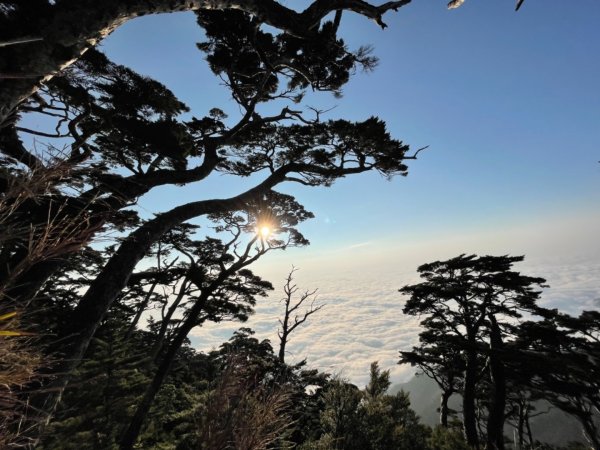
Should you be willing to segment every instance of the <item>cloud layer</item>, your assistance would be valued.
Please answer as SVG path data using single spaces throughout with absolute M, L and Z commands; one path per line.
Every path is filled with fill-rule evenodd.
M 363 264 L 358 257 L 353 267 L 337 270 L 332 266 L 325 272 L 317 264 L 303 268 L 296 273 L 296 282 L 300 289 L 319 289 L 317 303 L 327 305 L 292 335 L 288 348 L 288 361 L 296 362 L 306 358 L 309 365 L 331 373 L 339 373 L 361 387 L 367 382 L 370 362 L 377 360 L 383 368 L 391 370 L 393 381 L 407 380 L 414 372 L 413 368 L 397 365 L 398 351 L 408 349 L 417 343 L 420 319 L 402 315 L 404 299 L 397 291 L 402 285 L 417 282 L 416 263 L 406 263 L 402 266 L 387 264 Z M 542 305 L 575 314 L 584 309 L 597 309 L 600 296 L 600 261 L 587 258 L 543 258 L 522 263 L 517 269 L 526 274 L 545 277 L 551 287 L 543 292 Z M 270 270 L 269 277 L 277 287 L 269 298 L 260 301 L 255 314 L 245 326 L 253 328 L 260 339 L 269 338 L 277 351 L 278 341 L 276 333 L 283 306 L 280 302 L 283 282 L 289 268 L 281 266 Z M 208 350 L 226 340 L 240 324 L 208 324 L 208 326 L 193 331 L 193 342 L 199 349 Z

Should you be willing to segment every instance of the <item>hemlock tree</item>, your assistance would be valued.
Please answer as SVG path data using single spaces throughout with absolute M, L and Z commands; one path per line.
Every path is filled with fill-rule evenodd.
M 463 405 L 463 427 L 466 440 L 474 448 L 480 448 L 476 409 L 476 390 L 479 372 L 483 369 L 480 358 L 485 357 L 491 383 L 491 394 L 487 427 L 487 448 L 504 449 L 503 425 L 505 421 L 506 377 L 503 360 L 504 350 L 504 330 L 510 326 L 510 322 L 520 318 L 524 312 L 537 312 L 536 303 L 540 294 L 539 288 L 544 286 L 545 279 L 525 276 L 512 270 L 512 264 L 523 261 L 524 257 L 462 255 L 448 260 L 424 264 L 417 269 L 424 281 L 418 284 L 404 286 L 399 292 L 409 296 L 402 311 L 406 314 L 415 315 L 425 314 L 429 316 L 421 323 L 426 329 L 446 334 L 448 343 L 452 343 L 461 354 L 464 362 L 464 373 L 462 385 Z
M 56 118 L 59 131 L 46 135 L 60 139 L 71 139 L 63 160 L 69 174 L 55 182 L 42 201 L 20 210 L 23 221 L 37 228 L 49 215 L 80 223 L 78 245 L 69 246 L 71 252 L 92 239 L 99 230 L 131 228 L 67 320 L 72 326 L 66 333 L 63 364 L 57 368 L 52 397 L 45 407 L 50 417 L 71 372 L 81 359 L 96 329 L 115 300 L 119 298 L 138 262 L 142 260 L 168 231 L 195 217 L 227 214 L 239 210 L 252 210 L 258 218 L 264 199 L 283 198 L 272 189 L 282 182 L 294 182 L 312 186 L 328 186 L 340 177 L 375 170 L 386 176 L 406 173 L 407 146 L 389 136 L 382 121 L 372 118 L 356 123 L 340 120 L 322 122 L 307 119 L 299 105 L 303 92 L 310 88 L 338 93 L 356 67 L 372 67 L 375 61 L 363 48 L 351 53 L 336 35 L 337 22 L 327 22 L 311 31 L 311 39 L 263 31 L 255 17 L 239 11 L 199 13 L 198 21 L 206 31 L 207 41 L 200 46 L 215 74 L 223 78 L 243 113 L 235 122 L 226 124 L 224 112 L 214 108 L 202 119 L 183 120 L 180 115 L 188 109 L 163 86 L 109 61 L 100 53 L 90 50 L 65 72 L 65 76 L 52 80 L 20 107 L 23 112 L 41 114 Z M 141 196 L 158 186 L 201 181 L 216 171 L 242 177 L 262 172 L 264 178 L 253 187 L 231 198 L 202 200 L 182 205 L 139 224 L 127 208 Z M 49 277 L 63 268 L 67 257 L 38 260 L 17 280 L 11 280 L 12 296 L 26 305 Z M 29 130 L 10 122 L 3 130 L 2 151 L 12 158 L 10 164 L 33 170 L 48 163 L 28 150 L 15 133 L 43 134 L 38 130 Z M 29 237 L 25 236 L 5 252 L 11 266 L 17 267 L 26 256 L 19 249 L 26 249 Z M 279 114 L 267 115 L 259 111 L 259 106 L 273 100 L 290 101 L 296 109 L 284 106 Z M 27 7 L 17 5 L 3 12 L 6 20 L 23 19 Z M 282 203 L 283 207 L 295 208 L 289 199 Z M 373 11 L 384 12 L 390 5 Z

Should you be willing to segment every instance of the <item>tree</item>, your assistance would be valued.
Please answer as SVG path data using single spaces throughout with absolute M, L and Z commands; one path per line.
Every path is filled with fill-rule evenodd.
M 463 424 L 465 437 L 469 445 L 479 449 L 479 440 L 475 402 L 478 374 L 481 369 L 481 354 L 486 356 L 492 390 L 487 427 L 487 444 L 489 448 L 504 449 L 503 429 L 505 418 L 506 379 L 503 360 L 503 327 L 510 327 L 510 321 L 520 318 L 523 313 L 537 311 L 536 302 L 541 292 L 535 289 L 544 286 L 545 279 L 525 276 L 511 270 L 513 264 L 522 261 L 525 257 L 461 255 L 446 261 L 438 261 L 420 266 L 417 270 L 425 281 L 418 284 L 404 286 L 399 292 L 410 296 L 404 305 L 403 313 L 413 315 L 428 314 L 422 324 L 425 328 L 446 334 L 449 342 L 453 342 L 464 360 L 463 393 Z
M 554 405 L 576 418 L 581 424 L 585 438 L 595 450 L 600 448 L 600 385 L 599 381 L 600 377 L 600 313 L 596 311 L 583 311 L 578 318 L 554 310 L 539 310 L 544 319 L 539 321 L 526 321 L 518 330 L 515 345 L 520 351 L 515 365 L 524 385 L 536 395 L 544 398 Z
M 3 78 L 0 88 L 0 124 L 4 124 L 20 104 L 38 91 L 40 83 L 47 82 L 126 21 L 142 15 L 184 11 L 239 10 L 256 18 L 256 22 L 267 24 L 280 29 L 293 36 L 311 37 L 316 34 L 321 21 L 331 12 L 349 10 L 375 20 L 380 26 L 385 27 L 381 17 L 390 9 L 396 10 L 411 0 L 390 1 L 381 6 L 374 6 L 362 1 L 316 1 L 301 13 L 296 12 L 277 2 L 271 0 L 267 3 L 250 0 L 208 2 L 204 0 L 184 1 L 166 1 L 162 0 L 122 2 L 110 1 L 100 3 L 65 0 L 55 3 L 41 0 L 30 2 L 7 2 L 0 11 L 0 24 L 3 54 L 1 60 L 6 62 L 0 66 Z M 23 36 L 23 25 L 25 18 L 34 37 Z
M 379 366 L 379 363 L 376 361 L 371 363 L 370 368 L 370 378 L 368 383 L 365 389 L 365 393 L 368 399 L 374 399 L 379 398 L 385 395 L 391 384 L 390 379 L 390 371 L 388 370 L 382 371 Z
M 363 422 L 362 410 L 359 408 L 362 397 L 360 390 L 354 385 L 339 379 L 332 381 L 327 387 L 327 391 L 323 394 L 324 408 L 321 413 L 321 426 L 323 430 L 323 434 L 319 440 L 326 448 L 350 450 L 356 450 L 365 448 L 364 438 L 361 433 L 361 425 Z
M 279 358 L 282 364 L 285 360 L 286 347 L 289 340 L 290 334 L 297 328 L 303 324 L 312 315 L 322 309 L 324 305 L 315 306 L 316 294 L 317 290 L 308 291 L 304 291 L 296 301 L 292 303 L 293 296 L 298 292 L 298 288 L 293 282 L 293 276 L 297 269 L 294 266 L 289 273 L 284 286 L 284 292 L 285 296 L 282 300 L 285 306 L 283 319 L 279 319 L 279 323 L 281 327 L 278 331 L 278 335 L 280 340 L 279 351 Z M 311 302 L 308 308 L 298 314 L 297 311 L 308 299 Z M 294 315 L 292 320 L 292 314 Z
M 382 121 L 374 117 L 356 123 L 340 120 L 310 119 L 299 105 L 307 89 L 339 93 L 356 67 L 372 68 L 376 61 L 364 47 L 350 52 L 337 34 L 344 9 L 356 12 L 384 26 L 381 16 L 410 2 L 403 0 L 374 6 L 362 1 L 317 0 L 300 14 L 276 2 L 152 1 L 108 2 L 34 0 L 30 2 L 4 2 L 0 7 L 0 150 L 5 156 L 0 184 L 3 189 L 31 173 L 55 166 L 64 168 L 40 197 L 19 206 L 14 215 L 30 233 L 2 242 L 3 277 L 3 294 L 27 306 L 48 280 L 66 267 L 69 257 L 94 240 L 101 231 L 117 230 L 125 235 L 66 321 L 63 364 L 56 367 L 52 393 L 45 407 L 49 419 L 72 372 L 81 361 L 93 337 L 115 302 L 119 302 L 137 265 L 170 230 L 192 219 L 251 210 L 267 198 L 279 197 L 273 188 L 288 181 L 311 186 L 327 186 L 343 176 L 375 170 L 388 177 L 407 173 L 408 147 L 389 136 Z M 194 9 L 208 40 L 199 45 L 214 73 L 223 79 L 242 114 L 228 121 L 225 112 L 215 107 L 203 118 L 182 118 L 187 109 L 167 88 L 109 60 L 92 48 L 120 24 L 139 15 Z M 130 208 L 139 197 L 159 186 L 197 182 L 216 172 L 240 176 L 264 177 L 253 187 L 229 198 L 200 200 L 177 206 L 141 223 Z M 25 128 L 18 120 L 21 114 L 41 114 L 55 121 L 50 131 Z M 37 155 L 21 138 L 25 135 L 42 136 L 64 148 L 48 143 L 49 156 Z M 269 115 L 261 106 L 273 100 L 288 102 L 278 114 Z M 50 237 L 35 259 L 28 250 L 43 236 Z M 35 30 L 36 36 L 23 36 L 23 29 Z M 147 302 L 144 298 L 137 306 L 142 313 Z M 295 208 L 291 201 L 285 201 L 286 207 Z M 264 25 L 274 26 L 274 33 Z
M 464 371 L 464 362 L 462 352 L 455 342 L 446 335 L 440 329 L 428 328 L 419 334 L 421 346 L 413 347 L 413 351 L 400 351 L 400 357 L 399 364 L 409 364 L 417 367 L 427 376 L 435 381 L 441 390 L 440 407 L 440 426 L 447 429 L 449 417 L 451 413 L 448 403 L 454 393 L 458 392 Z
M 85 244 L 102 228 L 134 229 L 121 242 L 69 317 L 71 328 L 65 331 L 64 362 L 58 369 L 53 387 L 56 394 L 45 407 L 50 416 L 71 372 L 81 359 L 104 316 L 121 294 L 136 266 L 170 230 L 195 217 L 227 214 L 238 210 L 263 209 L 264 199 L 283 198 L 272 189 L 281 182 L 295 182 L 312 186 L 327 185 L 346 175 L 376 170 L 387 176 L 406 173 L 407 147 L 389 136 L 380 120 L 373 118 L 357 123 L 338 120 L 323 122 L 306 119 L 301 111 L 285 107 L 276 116 L 261 115 L 257 109 L 260 104 L 276 99 L 299 101 L 306 88 L 338 92 L 356 66 L 371 67 L 374 61 L 363 48 L 351 53 L 336 35 L 337 26 L 330 21 L 315 31 L 312 39 L 301 39 L 287 34 L 275 35 L 262 31 L 252 17 L 240 11 L 199 13 L 199 22 L 206 30 L 208 41 L 201 45 L 214 72 L 223 78 L 244 112 L 237 122 L 226 126 L 223 111 L 214 108 L 205 118 L 185 121 L 178 117 L 187 109 L 165 87 L 111 62 L 99 53 L 90 50 L 67 70 L 64 77 L 54 79 L 37 95 L 30 98 L 22 110 L 54 116 L 56 107 L 60 112 L 58 121 L 72 141 L 70 154 L 66 159 L 77 172 L 79 178 L 61 179 L 51 196 L 33 208 L 35 215 L 26 219 L 30 223 L 42 223 L 52 204 L 64 204 L 59 216 L 73 220 L 84 215 Z M 215 170 L 243 177 L 260 172 L 268 174 L 254 188 L 228 199 L 202 200 L 179 206 L 154 218 L 138 224 L 126 207 L 156 186 L 200 181 Z M 50 276 L 64 268 L 66 258 L 55 258 L 39 262 L 12 285 L 15 290 L 10 294 L 26 304 Z M 34 163 L 24 146 L 7 138 L 17 131 L 40 133 L 8 125 L 3 148 L 7 154 L 14 154 L 15 164 Z M 17 250 L 9 250 L 10 259 L 17 265 L 23 257 Z M 17 18 L 26 9 L 14 8 L 6 17 Z M 27 248 L 27 237 L 13 245 L 14 249 Z M 80 189 L 74 196 L 71 189 L 75 180 Z M 79 170 L 79 166 L 94 160 L 92 166 Z M 282 207 L 295 208 L 289 198 Z M 288 87 L 278 87 L 287 80 Z M 187 168 L 192 161 L 198 166 Z
M 410 407 L 410 401 L 407 393 L 401 391 L 391 396 L 387 392 L 391 384 L 389 370 L 381 370 L 377 361 L 370 365 L 370 379 L 364 390 L 364 400 L 360 408 L 362 412 L 362 432 L 364 436 L 365 447 L 374 450 L 389 450 L 396 449 L 415 450 L 425 448 L 428 429 L 419 423 L 418 417 Z
M 233 237 L 229 242 L 223 244 L 214 240 L 209 240 L 207 248 L 201 252 L 202 258 L 195 264 L 202 269 L 191 276 L 191 280 L 200 291 L 184 314 L 184 319 L 175 330 L 158 363 L 158 368 L 141 401 L 121 441 L 121 449 L 132 449 L 141 430 L 142 424 L 153 401 L 169 371 L 177 353 L 192 329 L 201 325 L 208 320 L 220 322 L 228 314 L 239 320 L 245 320 L 251 311 L 246 305 L 254 306 L 256 296 L 265 296 L 267 289 L 272 289 L 271 283 L 266 283 L 245 268 L 271 250 L 305 243 L 304 238 L 291 227 L 308 216 L 302 207 L 286 196 L 279 194 L 279 198 L 263 199 L 269 206 L 268 217 L 272 224 L 277 224 L 277 229 L 280 234 L 289 233 L 289 238 L 282 240 L 257 234 L 244 245 L 240 245 L 239 240 L 246 229 L 259 227 L 265 219 L 259 216 L 267 212 L 252 208 L 245 219 L 242 215 L 224 215 L 212 217 L 226 224 L 220 227 L 218 231 L 229 231 Z
M 429 427 L 421 424 L 418 417 L 411 408 L 408 394 L 402 391 L 392 395 L 387 393 L 390 383 L 388 370 L 381 370 L 377 362 L 373 362 L 370 367 L 370 380 L 363 391 L 346 381 L 335 379 L 324 388 L 321 422 L 322 433 L 318 439 L 306 442 L 302 448 L 310 449 L 379 450 L 420 450 L 429 448 L 427 442 L 430 432 Z

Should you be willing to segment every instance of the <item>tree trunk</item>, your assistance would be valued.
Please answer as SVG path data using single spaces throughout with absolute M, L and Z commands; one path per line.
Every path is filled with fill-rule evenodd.
M 280 335 L 280 341 L 279 352 L 278 357 L 281 363 L 285 363 L 285 353 L 287 342 L 288 335 L 285 328 L 284 329 Z
M 527 411 L 527 415 L 526 416 L 525 421 L 527 432 L 527 433 L 529 444 L 532 448 L 534 444 L 534 440 L 531 428 L 530 420 L 529 415 L 529 411 Z
M 114 301 L 126 285 L 136 265 L 145 255 L 154 243 L 158 241 L 168 230 L 185 221 L 198 216 L 238 209 L 251 199 L 259 197 L 270 188 L 283 180 L 288 171 L 280 170 L 274 173 L 261 184 L 236 197 L 226 199 L 199 201 L 180 206 L 149 221 L 132 233 L 121 245 L 117 251 L 109 260 L 102 271 L 92 283 L 74 311 L 69 323 L 72 328 L 65 334 L 72 339 L 66 346 L 63 356 L 63 361 L 53 370 L 55 377 L 45 391 L 47 393 L 41 403 L 35 405 L 47 416 L 40 423 L 40 435 L 51 419 L 74 370 L 83 357 L 95 332 Z
M 504 365 L 501 359 L 501 353 L 503 345 L 501 331 L 493 314 L 488 315 L 491 324 L 490 335 L 490 353 L 489 360 L 490 374 L 493 385 L 492 397 L 487 424 L 487 448 L 490 450 L 504 450 L 504 428 L 506 393 L 506 383 Z
M 524 444 L 524 439 L 525 413 L 525 408 L 523 400 L 519 400 L 518 409 L 518 423 L 517 427 L 518 437 L 518 450 L 523 450 Z
M 177 308 L 183 299 L 187 290 L 189 277 L 185 276 L 176 298 L 163 319 L 155 343 L 152 348 L 150 360 L 155 362 L 157 365 L 164 345 L 166 334 L 168 330 L 168 326 Z
M 186 319 L 176 333 L 168 348 L 159 364 L 156 372 L 141 401 L 138 405 L 136 411 L 125 432 L 122 437 L 120 444 L 120 450 L 131 450 L 136 442 L 148 412 L 153 402 L 156 395 L 170 371 L 176 355 L 191 330 L 197 325 L 198 317 L 204 308 L 209 297 L 217 286 L 221 283 L 225 276 L 221 276 L 214 282 L 202 293 L 198 300 L 191 309 Z
M 447 390 L 442 392 L 440 403 L 440 425 L 445 428 L 449 427 L 448 426 L 448 422 L 449 410 L 448 402 L 453 392 L 452 390 Z
M 479 440 L 477 428 L 477 422 L 475 400 L 476 394 L 477 362 L 476 343 L 474 339 L 469 339 L 469 348 L 467 351 L 467 358 L 465 372 L 463 396 L 463 431 L 468 445 L 475 449 L 479 450 Z

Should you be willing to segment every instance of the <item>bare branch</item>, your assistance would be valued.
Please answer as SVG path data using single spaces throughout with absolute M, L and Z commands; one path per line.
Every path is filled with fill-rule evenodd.
M 416 150 L 414 154 L 410 156 L 405 156 L 404 159 L 416 160 L 418 155 L 420 152 L 429 148 L 428 144 L 427 146 L 422 147 L 417 150 Z
M 14 45 L 26 44 L 27 43 L 36 42 L 44 40 L 44 38 L 42 37 L 23 37 L 19 38 L 16 38 L 0 42 L 0 48 L 9 46 Z
M 285 306 L 283 319 L 279 319 L 279 323 L 281 327 L 278 331 L 278 336 L 280 340 L 279 358 L 282 363 L 285 362 L 286 345 L 289 341 L 289 336 L 296 328 L 305 323 L 307 319 L 325 306 L 324 304 L 315 306 L 317 289 L 310 291 L 306 290 L 294 304 L 293 298 L 298 290 L 297 285 L 293 283 L 293 278 L 294 274 L 298 269 L 294 265 L 288 274 L 285 284 L 283 288 L 285 296 L 282 300 Z M 293 323 L 291 320 L 292 314 L 296 312 L 307 300 L 311 301 L 310 306 L 304 310 L 304 312 L 298 315 L 294 314 Z

